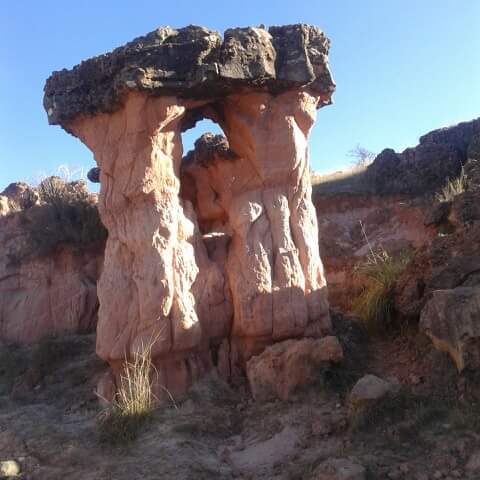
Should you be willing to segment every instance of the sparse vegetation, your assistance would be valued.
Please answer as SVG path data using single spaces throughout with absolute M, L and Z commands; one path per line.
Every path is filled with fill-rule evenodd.
M 33 207 L 23 214 L 23 221 L 27 234 L 27 245 L 21 256 L 45 256 L 51 254 L 61 245 L 67 245 L 80 250 L 96 245 L 100 246 L 104 244 L 107 234 L 99 216 L 97 206 L 89 198 L 88 192 L 77 182 L 67 183 L 58 177 L 49 177 L 40 183 L 38 188 L 41 204 Z
M 385 249 L 380 248 L 375 251 L 370 244 L 367 237 L 362 222 L 361 224 L 363 233 L 368 243 L 370 252 L 365 260 L 357 266 L 357 271 L 367 280 L 363 290 L 353 303 L 353 311 L 363 320 L 368 331 L 373 334 L 384 333 L 390 331 L 394 326 L 392 292 L 395 283 L 408 264 L 409 260 L 409 256 L 404 254 L 395 256 L 390 255 Z
M 152 341 L 135 353 L 131 361 L 125 360 L 123 373 L 120 378 L 120 384 L 115 397 L 108 408 L 102 415 L 99 422 L 101 441 L 113 444 L 124 443 L 134 440 L 145 423 L 153 414 L 156 398 L 152 390 L 152 372 L 155 373 L 151 358 L 152 347 L 154 342 Z
M 344 192 L 368 192 L 372 190 L 371 182 L 366 174 L 368 166 L 372 163 L 376 156 L 376 154 L 365 148 L 358 145 L 346 154 L 352 158 L 350 165 L 340 170 L 330 173 L 320 174 L 313 171 L 310 172 L 311 182 L 317 192 L 325 194 Z
M 358 145 L 347 153 L 349 157 L 353 158 L 352 165 L 357 168 L 365 168 L 372 163 L 375 158 L 377 154 L 365 148 L 358 144 Z
M 467 179 L 468 179 L 463 166 L 458 177 L 452 179 L 448 178 L 445 185 L 440 192 L 435 195 L 436 200 L 440 202 L 447 202 L 451 201 L 458 195 L 466 191 L 467 187 Z

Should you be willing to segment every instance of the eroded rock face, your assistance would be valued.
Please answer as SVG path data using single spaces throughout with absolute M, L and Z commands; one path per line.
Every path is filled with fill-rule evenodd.
M 33 343 L 50 336 L 92 331 L 96 328 L 98 304 L 96 283 L 100 274 L 103 255 L 99 249 L 87 248 L 80 253 L 68 248 L 61 248 L 47 256 L 37 256 L 34 252 L 25 259 L 17 252 L 22 251 L 28 235 L 24 225 L 25 220 L 21 218 L 22 214 L 14 210 L 8 216 L 0 217 L 0 244 L 2 248 L 0 256 L 0 340 L 24 344 Z
M 55 72 L 47 82 L 44 103 L 51 123 L 58 123 L 83 141 L 94 153 L 100 172 L 99 212 L 109 232 L 103 273 L 98 288 L 100 304 L 96 352 L 111 364 L 118 379 L 125 358 L 152 341 L 159 388 L 166 387 L 172 393 L 182 392 L 216 362 L 224 376 L 231 378 L 244 369 L 247 360 L 273 342 L 291 337 L 322 336 L 330 330 L 326 286 L 318 250 L 316 214 L 311 201 L 307 146 L 308 133 L 315 119 L 316 109 L 329 103 L 334 87 L 327 65 L 328 39 L 315 26 L 297 25 L 269 29 L 247 28 L 226 30 L 223 43 L 219 34 L 200 27 L 180 29 L 163 28 L 100 57 L 89 60 L 69 71 Z M 216 145 L 192 154 L 182 170 L 181 132 L 205 116 L 221 124 L 228 141 L 219 138 Z M 180 196 L 181 170 L 187 175 Z M 205 228 L 206 223 L 221 225 L 223 229 Z
M 474 287 L 459 287 L 448 290 L 435 290 L 422 311 L 420 321 L 419 329 L 428 335 L 437 349 L 449 354 L 460 372 L 466 368 L 476 371 L 480 365 L 480 352 L 479 348 L 480 328 L 480 286 Z
M 194 186 L 193 202 L 206 229 L 216 226 L 231 234 L 227 260 L 227 272 L 234 308 L 234 318 L 232 332 L 236 345 L 245 359 L 261 351 L 266 344 L 283 339 L 305 335 L 320 336 L 330 331 L 326 284 L 318 249 L 318 230 L 315 210 L 311 201 L 311 187 L 308 169 L 307 136 L 316 114 L 316 102 L 314 97 L 304 92 L 291 92 L 279 95 L 256 94 L 228 97 L 225 108 L 225 122 L 221 123 L 230 141 L 231 149 L 217 138 L 203 137 L 196 145 L 196 150 L 188 155 L 182 172 Z

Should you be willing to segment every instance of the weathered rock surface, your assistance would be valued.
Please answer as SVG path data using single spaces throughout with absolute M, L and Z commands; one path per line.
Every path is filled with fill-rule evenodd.
M 299 340 L 288 340 L 277 343 L 265 349 L 260 355 L 252 357 L 247 363 L 247 376 L 252 395 L 256 400 L 265 401 L 276 399 L 287 400 L 295 391 L 299 387 L 308 385 L 314 381 L 322 366 L 327 366 L 332 363 L 339 363 L 343 358 L 342 348 L 336 337 L 328 336 L 320 339 L 313 339 L 307 338 Z
M 401 193 L 412 195 L 420 195 L 426 192 L 432 192 L 444 185 L 446 178 L 452 178 L 458 176 L 462 163 L 462 157 L 455 147 L 449 144 L 441 144 L 430 143 L 421 144 L 414 148 L 407 149 L 401 153 L 397 153 L 390 149 L 386 149 L 379 154 L 368 170 L 368 174 L 373 182 L 376 193 L 383 194 Z
M 425 215 L 431 210 L 430 205 L 418 202 L 413 199 L 400 196 L 391 196 L 381 197 L 370 194 L 355 195 L 349 194 L 323 195 L 316 193 L 313 200 L 317 213 L 319 229 L 319 244 L 327 281 L 330 306 L 345 312 L 351 311 L 353 302 L 363 289 L 365 280 L 356 267 L 364 260 L 370 251 L 369 246 L 362 230 L 362 224 L 371 246 L 375 251 L 383 247 L 392 256 L 410 253 L 431 243 L 436 234 L 435 229 L 424 224 Z
M 0 254 L 0 340 L 22 343 L 33 343 L 47 336 L 69 333 L 92 331 L 96 326 L 98 306 L 96 282 L 100 274 L 103 252 L 86 246 L 81 252 L 66 248 L 61 248 L 47 256 L 38 256 L 35 250 L 24 258 L 23 252 L 28 241 L 28 234 L 25 225 L 29 217 L 38 206 L 31 208 L 30 198 L 38 202 L 38 193 L 24 184 L 13 184 L 2 193 L 12 195 L 3 197 L 15 205 L 8 216 L 0 216 L 0 244 L 2 248 Z
M 302 24 L 277 27 L 271 27 L 268 31 L 262 28 L 234 28 L 225 31 L 223 40 L 218 32 L 194 25 L 179 29 L 164 27 L 138 38 L 111 52 L 85 61 L 71 70 L 56 71 L 46 82 L 44 104 L 50 123 L 58 123 L 65 127 L 67 122 L 82 114 L 94 114 L 104 112 L 112 112 L 120 108 L 130 91 L 134 90 L 153 95 L 170 95 L 185 98 L 216 98 L 246 90 L 280 92 L 302 87 L 308 85 L 328 103 L 335 86 L 328 68 L 329 39 L 316 27 Z
M 420 329 L 430 338 L 437 349 L 448 353 L 452 358 L 460 372 L 466 368 L 473 370 L 480 368 L 480 286 L 475 287 L 459 287 L 449 290 L 435 290 L 422 311 L 420 321 Z
M 5 211 L 16 211 L 22 209 L 27 209 L 38 203 L 39 199 L 38 193 L 31 187 L 25 183 L 21 182 L 17 182 L 9 185 L 0 194 L 1 201 L 9 208 L 3 207 Z
M 480 156 L 478 147 L 480 140 L 480 118 L 467 122 L 463 122 L 457 125 L 436 130 L 428 133 L 420 138 L 420 143 L 416 147 L 408 148 L 401 153 L 397 153 L 391 149 L 386 149 L 379 154 L 371 165 L 367 168 L 366 176 L 374 192 L 381 195 L 388 194 L 404 194 L 420 196 L 429 193 L 433 193 L 443 187 L 447 178 L 453 178 L 458 175 L 463 165 L 473 178 L 478 173 L 475 165 Z
M 84 62 L 72 70 L 54 73 L 46 83 L 44 103 L 50 122 L 59 124 L 82 140 L 93 152 L 100 171 L 99 212 L 109 232 L 103 272 L 98 288 L 100 303 L 97 344 L 97 353 L 111 364 L 118 379 L 125 357 L 151 342 L 160 385 L 175 393 L 182 392 L 216 362 L 224 375 L 232 378 L 245 367 L 245 362 L 272 342 L 305 335 L 319 337 L 330 331 L 326 284 L 318 251 L 316 217 L 312 202 L 306 142 L 318 108 L 329 103 L 334 87 L 327 64 L 329 41 L 319 29 L 304 24 L 281 27 L 233 29 L 225 31 L 223 43 L 219 34 L 193 25 L 179 30 L 164 27 L 105 55 Z M 182 157 L 181 132 L 207 116 L 220 124 L 228 140 L 228 147 L 221 142 L 193 155 L 186 170 L 194 196 L 180 194 Z M 204 229 L 205 221 L 223 224 L 224 230 Z
M 294 92 L 274 96 L 267 94 L 253 94 L 227 98 L 225 112 L 226 121 L 222 125 L 232 147 L 226 150 L 225 141 L 205 136 L 198 141 L 196 150 L 187 155 L 181 174 L 190 179 L 194 192 L 191 200 L 198 215 L 200 225 L 207 231 L 215 226 L 231 235 L 227 258 L 227 273 L 234 307 L 233 338 L 244 358 L 259 352 L 258 339 L 266 343 L 307 334 L 320 336 L 330 331 L 326 286 L 318 250 L 318 232 L 315 210 L 310 199 L 311 190 L 307 165 L 306 143 L 308 132 L 315 118 L 315 100 L 309 94 Z
M 357 410 L 373 406 L 388 394 L 394 391 L 396 387 L 395 385 L 372 374 L 368 374 L 361 378 L 354 386 L 349 395 L 349 402 L 350 406 L 353 410 Z
M 420 317 L 420 313 L 430 295 L 436 290 L 446 290 L 464 286 L 475 286 L 480 284 L 480 212 L 478 208 L 480 201 L 480 194 L 476 191 L 468 191 L 455 197 L 453 201 L 447 205 L 448 214 L 443 216 L 436 228 L 437 234 L 430 243 L 416 250 L 415 255 L 398 281 L 394 293 L 395 308 L 403 317 L 416 320 Z

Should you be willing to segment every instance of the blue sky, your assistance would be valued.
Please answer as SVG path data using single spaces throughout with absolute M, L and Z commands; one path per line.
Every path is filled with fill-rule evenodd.
M 416 143 L 420 135 L 432 129 L 480 116 L 480 0 L 287 0 L 264 2 L 259 0 L 219 1 L 75 0 L 4 0 L 0 16 L 0 183 L 0 189 L 16 180 L 35 181 L 43 174 L 55 174 L 60 165 L 68 165 L 72 170 L 87 169 L 94 165 L 92 154 L 77 140 L 55 126 L 49 126 L 42 106 L 43 84 L 53 70 L 68 68 L 91 56 L 102 53 L 163 25 L 180 26 L 197 24 L 221 31 L 231 26 L 270 25 L 303 22 L 319 25 L 332 40 L 330 63 L 337 86 L 333 105 L 320 110 L 310 141 L 312 167 L 319 171 L 332 171 L 350 163 L 347 152 L 358 144 L 377 152 L 388 146 L 400 150 Z M 205 127 L 204 123 L 184 136 L 184 146 L 187 150 Z

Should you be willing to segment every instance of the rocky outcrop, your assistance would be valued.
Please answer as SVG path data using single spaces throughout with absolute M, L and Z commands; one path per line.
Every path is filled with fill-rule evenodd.
M 373 163 L 369 166 L 365 175 L 372 191 L 379 195 L 392 194 L 404 194 L 418 196 L 428 195 L 442 188 L 447 178 L 453 178 L 457 176 L 463 166 L 473 178 L 473 172 L 478 179 L 478 169 L 477 162 L 480 158 L 480 118 L 469 122 L 464 122 L 457 125 L 432 131 L 420 138 L 420 143 L 416 147 L 408 148 L 401 153 L 397 153 L 391 149 L 385 149 L 376 157 Z
M 473 371 L 478 370 L 480 363 L 480 286 L 474 287 L 459 287 L 448 290 L 435 290 L 422 310 L 419 327 L 432 341 L 436 348 L 449 354 L 460 372 L 467 368 Z
M 437 234 L 430 243 L 417 250 L 414 256 L 404 272 L 399 279 L 395 288 L 394 297 L 395 307 L 402 316 L 411 320 L 417 320 L 430 295 L 436 290 L 445 290 L 465 286 L 474 286 L 480 284 L 480 214 L 477 207 L 480 201 L 478 192 L 466 192 L 459 195 L 445 207 L 447 213 L 442 215 L 436 227 Z
M 351 311 L 353 302 L 365 286 L 365 279 L 357 267 L 370 252 L 370 247 L 377 251 L 382 247 L 392 256 L 409 254 L 431 243 L 436 234 L 435 228 L 424 224 L 425 215 L 432 209 L 427 204 L 402 196 L 379 197 L 372 194 L 347 194 L 323 195 L 316 193 L 313 200 L 317 213 L 319 229 L 319 243 L 328 286 L 329 302 L 331 306 L 344 312 Z
M 97 318 L 98 304 L 96 284 L 101 268 L 103 253 L 100 248 L 85 245 L 81 251 L 63 245 L 48 255 L 43 256 L 32 246 L 27 227 L 33 216 L 41 212 L 38 191 L 24 184 L 12 184 L 3 193 L 11 208 L 6 216 L 0 216 L 0 244 L 2 248 L 0 255 L 0 340 L 5 342 L 26 343 L 33 343 L 46 337 L 69 333 L 87 332 L 95 329 Z M 48 231 L 50 225 L 42 224 L 42 228 Z
M 307 141 L 318 108 L 329 103 L 334 87 L 327 64 L 329 41 L 318 28 L 300 24 L 282 27 L 232 29 L 225 32 L 223 43 L 218 33 L 192 26 L 176 30 L 167 27 L 157 30 L 110 53 L 81 63 L 71 71 L 55 72 L 46 83 L 44 103 L 50 122 L 58 124 L 81 139 L 94 153 L 100 172 L 99 211 L 109 234 L 99 292 L 100 306 L 96 352 L 111 364 L 117 378 L 127 357 L 150 342 L 160 385 L 175 393 L 182 392 L 215 363 L 229 379 L 242 370 L 250 357 L 261 352 L 270 343 L 292 337 L 321 336 L 330 331 L 326 284 L 318 251 L 316 215 L 311 201 Z M 227 138 L 200 143 L 182 164 L 181 132 L 205 116 L 220 124 Z
M 223 37 L 218 32 L 194 25 L 179 29 L 164 26 L 111 52 L 85 61 L 72 69 L 54 72 L 45 85 L 44 105 L 50 123 L 59 124 L 68 128 L 68 122 L 81 115 L 114 112 L 121 107 L 131 91 L 143 92 L 147 96 L 168 96 L 193 99 L 208 98 L 212 100 L 245 91 L 266 91 L 278 93 L 308 86 L 312 92 L 322 97 L 322 103 L 329 103 L 334 84 L 328 66 L 329 39 L 317 27 L 302 24 L 265 28 L 236 28 L 225 30 Z
M 356 268 L 370 252 L 368 243 L 374 249 L 383 248 L 394 256 L 404 253 L 413 258 L 398 282 L 395 291 L 395 306 L 402 317 L 417 321 L 428 294 L 437 289 L 453 288 L 460 285 L 468 277 L 471 284 L 478 260 L 478 228 L 476 224 L 480 218 L 478 190 L 480 183 L 480 118 L 443 129 L 433 131 L 422 137 L 418 146 L 396 153 L 388 149 L 381 153 L 363 173 L 353 174 L 351 179 L 345 178 L 314 186 L 313 197 L 318 217 L 320 250 L 324 263 L 331 305 L 344 311 L 350 311 L 353 301 L 363 288 L 365 280 Z M 434 197 L 446 185 L 448 178 L 452 179 L 460 173 L 463 165 L 463 192 L 457 194 L 453 200 L 441 202 Z

